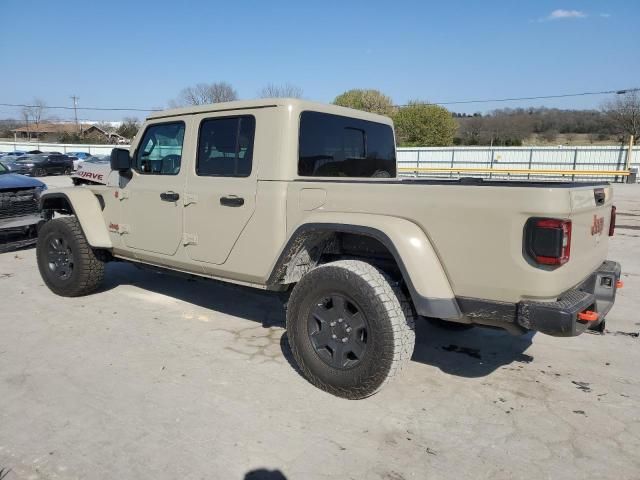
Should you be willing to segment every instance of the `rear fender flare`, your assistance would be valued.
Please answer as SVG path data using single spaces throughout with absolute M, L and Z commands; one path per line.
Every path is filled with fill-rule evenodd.
M 314 233 L 321 234 L 335 232 L 344 232 L 370 236 L 381 242 L 392 254 L 402 274 L 418 314 L 425 316 L 447 319 L 460 319 L 462 316 L 448 278 L 435 251 L 423 230 L 415 224 L 407 220 L 395 217 L 354 213 L 315 213 L 305 218 L 305 222 L 295 227 L 272 270 L 268 283 L 272 284 L 277 283 L 285 265 L 291 257 L 293 251 L 300 243 L 299 239 Z

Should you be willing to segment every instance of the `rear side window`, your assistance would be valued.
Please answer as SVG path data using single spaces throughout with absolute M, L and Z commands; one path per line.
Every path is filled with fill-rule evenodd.
M 168 175 L 176 175 L 180 172 L 182 150 L 185 131 L 185 124 L 181 122 L 166 123 L 151 125 L 146 130 L 137 151 L 134 168 L 141 174 Z
M 255 130 L 255 118 L 249 115 L 243 116 L 214 118 L 202 121 L 199 134 L 198 149 L 196 164 L 196 175 L 203 176 L 249 177 L 252 170 L 252 159 Z
M 347 117 L 317 112 L 304 111 L 300 118 L 298 175 L 303 176 L 326 177 L 396 177 L 396 168 L 395 147 L 392 128 L 388 125 Z

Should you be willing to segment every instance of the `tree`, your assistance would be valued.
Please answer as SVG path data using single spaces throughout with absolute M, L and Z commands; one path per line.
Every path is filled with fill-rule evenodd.
M 138 131 L 140 127 L 140 123 L 137 118 L 131 117 L 125 117 L 120 125 L 116 130 L 117 134 L 129 139 L 131 139 L 135 136 Z
M 451 113 L 443 107 L 418 101 L 412 101 L 406 106 L 400 108 L 394 116 L 398 144 L 402 146 L 452 146 L 457 124 Z
M 38 98 L 34 98 L 30 107 L 27 107 L 29 111 L 29 114 L 32 120 L 36 127 L 36 131 L 37 131 L 41 122 L 44 112 L 46 108 L 46 103 L 42 99 Z
M 626 136 L 633 135 L 636 142 L 640 136 L 640 94 L 636 91 L 632 91 L 621 95 L 617 95 L 614 99 L 605 103 L 603 109 L 607 116 L 610 120 L 616 133 L 622 134 Z
M 22 109 L 21 114 L 24 120 L 27 127 L 28 128 L 30 121 L 34 126 L 35 124 L 36 138 L 40 123 L 41 123 L 45 109 L 46 109 L 46 104 L 43 99 L 38 98 L 34 98 L 29 106 L 26 106 Z M 29 139 L 31 135 L 29 132 Z
M 9 138 L 14 136 L 12 130 L 21 127 L 20 122 L 14 119 L 5 119 L 0 121 L 0 138 Z
M 378 114 L 389 116 L 393 114 L 394 110 L 392 99 L 381 92 L 377 90 L 367 89 L 353 89 L 343 93 L 335 98 L 333 102 L 336 105 L 352 108 Z
M 85 134 L 77 132 L 63 132 L 58 138 L 59 143 L 72 144 L 109 144 L 108 139 L 103 135 L 97 133 Z
M 27 129 L 27 135 L 30 142 L 31 137 L 31 133 L 29 130 L 29 122 L 31 115 L 30 111 L 30 107 L 23 107 L 21 111 L 21 115 L 24 121 L 25 125 Z
M 484 119 L 479 115 L 473 115 L 475 116 L 459 119 L 460 143 L 468 145 L 477 145 L 481 142 L 481 137 L 484 132 Z
M 171 107 L 179 107 L 191 105 L 198 105 L 233 101 L 238 99 L 237 93 L 229 83 L 225 82 L 215 82 L 210 84 L 204 83 L 200 83 L 196 85 L 182 89 L 177 98 L 169 102 Z
M 259 95 L 262 98 L 301 98 L 303 95 L 303 91 L 300 87 L 287 83 L 283 85 L 278 85 L 270 83 L 264 87 L 260 90 Z
M 546 130 L 540 135 L 542 139 L 548 143 L 552 143 L 556 142 L 557 138 L 558 132 L 554 130 Z

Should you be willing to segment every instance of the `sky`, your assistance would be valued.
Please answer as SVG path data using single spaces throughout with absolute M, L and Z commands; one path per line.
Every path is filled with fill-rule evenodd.
M 304 98 L 329 103 L 339 94 L 351 88 L 375 88 L 392 97 L 395 104 L 403 104 L 412 99 L 440 102 L 563 94 L 640 87 L 640 0 L 403 1 L 291 0 L 252 1 L 156 0 L 150 1 L 0 0 L 0 103 L 23 104 L 40 97 L 50 106 L 72 106 L 71 94 L 79 97 L 79 107 L 165 108 L 182 88 L 202 82 L 226 81 L 232 84 L 242 99 L 255 98 L 266 83 L 290 83 L 303 88 Z M 470 113 L 505 107 L 543 106 L 565 108 L 598 108 L 608 96 L 586 96 L 563 99 L 446 105 L 452 111 Z M 117 121 L 126 116 L 145 117 L 145 112 L 116 112 L 80 111 L 80 119 Z M 18 118 L 20 109 L 0 106 L 0 118 Z M 46 114 L 72 120 L 74 111 L 48 110 Z

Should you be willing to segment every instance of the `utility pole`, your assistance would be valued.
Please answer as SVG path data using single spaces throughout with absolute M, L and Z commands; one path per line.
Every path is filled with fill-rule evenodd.
M 79 99 L 80 98 L 75 95 L 73 95 L 70 97 L 73 101 L 74 113 L 75 122 L 78 132 L 79 130 L 77 113 L 77 102 Z
M 634 135 L 630 135 L 628 148 L 625 165 L 625 170 L 629 171 L 630 168 L 632 163 L 633 153 L 634 139 Z

